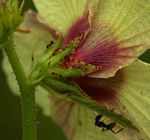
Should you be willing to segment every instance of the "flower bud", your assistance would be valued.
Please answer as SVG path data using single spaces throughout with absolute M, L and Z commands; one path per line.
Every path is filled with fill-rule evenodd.
M 20 8 L 18 5 L 18 1 L 16 0 L 10 0 L 6 1 L 0 1 L 0 47 L 1 49 L 4 45 L 3 44 L 7 42 L 9 38 L 13 37 L 13 33 L 17 28 L 23 20 L 22 15 L 21 17 L 21 13 L 22 5 Z

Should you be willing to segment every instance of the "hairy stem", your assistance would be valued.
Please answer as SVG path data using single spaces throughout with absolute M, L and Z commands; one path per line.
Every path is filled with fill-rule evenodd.
M 23 140 L 36 140 L 36 131 L 37 127 L 36 120 L 36 112 L 35 97 L 34 93 L 35 89 L 34 86 L 30 86 L 26 77 L 22 66 L 16 53 L 12 39 L 11 41 L 10 39 L 5 47 L 5 51 L 7 55 L 14 72 L 16 76 L 17 81 L 21 92 L 21 99 L 22 109 L 23 127 Z

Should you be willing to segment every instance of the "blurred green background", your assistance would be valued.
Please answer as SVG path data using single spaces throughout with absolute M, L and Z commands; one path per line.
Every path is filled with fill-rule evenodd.
M 1 49 L 0 52 L 0 136 L 1 140 L 21 140 L 22 131 L 21 118 L 21 113 L 20 98 L 14 94 L 12 92 L 7 83 L 7 78 L 4 71 L 3 70 L 2 65 L 3 53 Z M 51 119 L 52 118 L 43 115 L 42 110 L 39 106 L 38 109 L 38 121 L 40 122 L 38 125 L 38 140 L 66 140 L 66 138 L 62 131 Z M 25 11 L 29 9 L 31 9 L 36 10 L 31 0 L 26 0 L 23 9 Z M 147 52 L 140 57 L 140 59 L 146 62 L 149 62 L 150 64 L 150 50 L 147 51 Z

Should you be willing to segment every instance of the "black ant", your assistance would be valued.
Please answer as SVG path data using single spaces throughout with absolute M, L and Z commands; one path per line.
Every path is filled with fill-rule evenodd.
M 52 39 L 48 45 L 47 44 L 47 48 L 48 48 L 55 43 L 54 42 Z
M 106 130 L 110 130 L 112 133 L 116 134 L 123 130 L 125 128 L 122 128 L 116 132 L 112 129 L 116 126 L 116 122 L 111 122 L 113 123 L 106 124 L 102 121 L 99 120 L 102 118 L 102 115 L 99 115 L 95 117 L 95 125 L 99 127 L 102 127 L 102 132 Z

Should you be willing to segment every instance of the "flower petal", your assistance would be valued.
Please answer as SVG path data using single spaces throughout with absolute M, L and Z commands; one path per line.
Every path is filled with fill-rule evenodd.
M 52 108 L 53 108 L 52 112 L 52 117 L 57 124 L 62 128 L 68 139 L 69 140 L 99 140 L 100 138 L 104 140 L 117 140 L 117 139 L 111 132 L 105 133 L 101 132 L 101 128 L 96 127 L 95 124 L 95 118 L 96 114 L 94 114 L 94 112 L 80 105 L 76 104 L 72 102 L 69 102 L 65 100 L 58 99 L 57 97 L 54 102 L 54 97 L 52 100 L 53 104 Z
M 134 121 L 132 122 L 137 125 L 140 130 L 142 139 L 149 139 L 150 137 L 149 131 L 150 121 L 150 112 L 148 106 L 149 106 L 150 98 L 149 94 L 150 90 L 149 84 L 150 82 L 150 64 L 144 63 L 140 61 L 136 61 L 129 66 L 117 72 L 116 76 L 112 78 L 106 79 L 87 78 L 80 78 L 75 80 L 86 93 L 93 99 L 100 103 L 104 104 L 108 107 L 114 109 L 128 117 L 132 117 L 129 119 Z
M 76 60 L 81 61 L 95 65 L 101 66 L 103 68 L 97 72 L 89 76 L 93 77 L 104 78 L 114 76 L 117 70 L 123 67 L 128 65 L 139 56 L 146 50 L 150 48 L 150 44 L 149 40 L 150 36 L 150 29 L 149 25 L 150 21 L 150 6 L 147 0 L 143 2 L 136 0 L 132 0 L 132 6 L 130 1 L 126 1 L 122 2 L 121 0 L 118 1 L 114 0 L 107 1 L 101 1 L 98 8 L 97 13 L 92 23 L 92 29 L 90 33 L 82 45 L 78 46 L 78 48 L 74 54 L 73 58 Z
M 67 34 L 64 38 L 63 45 L 64 46 L 68 44 L 72 41 L 75 41 L 73 42 L 77 44 L 81 41 L 84 40 L 84 39 L 91 27 L 90 22 L 89 15 L 89 11 L 85 11 L 85 12 L 82 17 L 78 20 L 77 20 L 75 24 L 72 25 Z
M 82 139 L 91 140 L 99 140 L 99 138 L 103 139 L 104 140 L 123 140 L 140 139 L 138 134 L 133 131 L 130 131 L 127 129 L 122 130 L 121 132 L 116 135 L 115 135 L 110 131 L 102 132 L 101 130 L 102 128 L 95 126 L 95 118 L 98 114 L 80 105 L 64 100 L 58 98 L 54 100 L 54 97 L 52 100 L 53 103 L 52 108 L 52 117 L 57 124 L 61 127 L 68 138 L 70 140 L 84 140 Z M 113 122 L 114 121 L 110 119 L 104 116 L 103 115 L 103 120 L 106 124 L 109 123 Z M 113 129 L 115 131 L 117 131 L 122 128 L 118 123 Z
M 87 2 L 88 0 L 53 0 L 33 0 L 42 18 L 43 22 L 48 23 L 46 24 L 60 32 L 65 36 L 71 26 L 75 23 L 76 20 L 80 18 L 83 14 L 86 6 L 87 6 Z
M 144 44 L 149 43 L 150 31 L 150 25 L 149 27 L 150 19 L 150 1 L 148 0 L 110 0 L 104 1 L 106 0 L 100 0 L 99 3 L 97 13 L 95 18 L 98 20 L 104 21 L 109 24 L 112 25 L 115 30 L 115 35 L 119 37 L 119 39 L 123 41 L 127 41 L 126 43 L 131 45 L 136 42 L 138 44 Z
M 15 41 L 17 45 L 17 48 L 18 54 L 20 58 L 23 62 L 25 66 L 25 69 L 31 69 L 28 67 L 32 65 L 29 64 L 32 63 L 31 58 L 33 54 L 34 60 L 37 60 L 38 58 L 43 52 L 46 48 L 47 44 L 49 44 L 49 43 L 52 38 L 51 34 L 54 36 L 56 35 L 52 34 L 53 32 L 54 34 L 54 31 L 46 25 L 39 22 L 37 18 L 37 14 L 35 12 L 29 11 L 25 14 L 24 21 L 19 28 L 23 29 L 21 28 L 25 29 L 30 30 L 30 33 L 26 34 L 15 33 L 14 38 Z M 20 53 L 22 51 L 25 53 Z
M 98 1 L 96 0 L 90 0 L 89 2 L 88 0 L 87 6 L 84 11 L 83 15 L 79 18 L 77 19 L 79 20 L 75 20 L 77 21 L 73 24 L 72 25 L 68 31 L 67 35 L 64 38 L 63 45 L 70 43 L 71 41 L 75 41 L 73 42 L 78 44 L 79 42 L 81 43 L 83 41 L 90 30 L 91 28 L 91 21 L 96 11 L 97 7 L 97 5 Z

